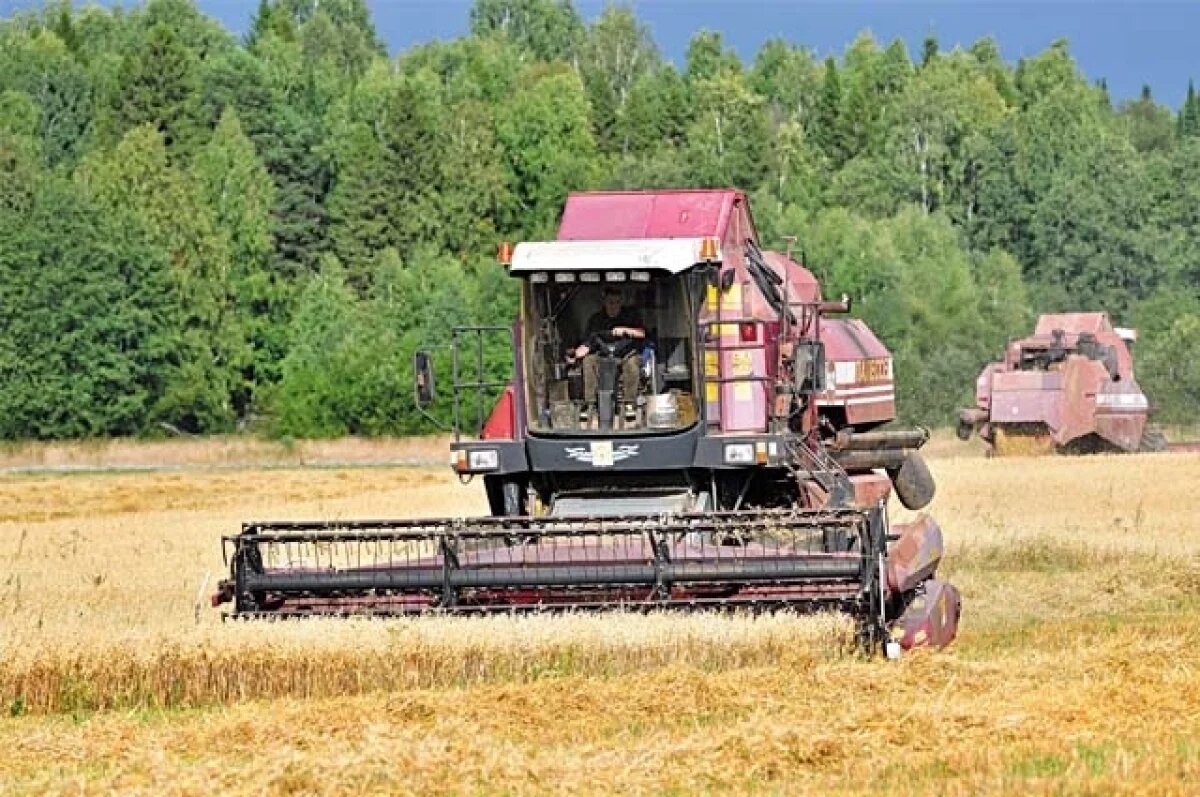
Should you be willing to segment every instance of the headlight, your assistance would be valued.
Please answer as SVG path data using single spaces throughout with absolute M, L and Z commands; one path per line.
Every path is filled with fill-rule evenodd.
M 755 452 L 753 443 L 737 443 L 724 445 L 724 460 L 725 464 L 736 465 L 750 465 L 755 463 Z
M 490 449 L 492 450 L 471 450 L 468 455 L 469 469 L 473 471 L 480 470 L 494 470 L 499 468 L 499 455 L 498 450 Z

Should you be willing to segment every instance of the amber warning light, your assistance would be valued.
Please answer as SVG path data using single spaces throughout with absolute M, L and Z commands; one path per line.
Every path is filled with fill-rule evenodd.
M 506 241 L 502 241 L 498 244 L 497 259 L 499 263 L 505 266 L 510 266 L 512 262 L 513 252 L 513 246 L 511 242 Z
M 719 260 L 718 251 L 719 251 L 717 239 L 712 237 L 706 237 L 701 240 L 700 249 L 700 260 L 711 262 Z

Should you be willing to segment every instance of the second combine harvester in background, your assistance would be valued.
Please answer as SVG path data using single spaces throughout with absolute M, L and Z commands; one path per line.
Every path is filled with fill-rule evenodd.
M 481 518 L 246 523 L 241 534 L 225 539 L 232 570 L 213 602 L 232 602 L 235 616 L 658 608 L 839 609 L 856 617 L 861 645 L 874 650 L 948 644 L 956 635 L 960 598 L 953 586 L 934 577 L 944 548 L 940 529 L 928 515 L 889 527 L 886 502 L 893 490 L 908 509 L 921 509 L 933 498 L 933 480 L 916 450 L 928 439 L 925 430 L 878 430 L 895 416 L 891 355 L 860 320 L 831 318 L 849 310 L 847 301 L 825 301 L 814 275 L 787 255 L 761 250 L 745 195 L 737 190 L 580 193 L 568 198 L 556 241 L 502 246 L 500 260 L 521 286 L 521 312 L 512 327 L 464 327 L 453 330 L 452 377 L 455 432 L 450 461 L 460 477 L 482 476 L 492 514 Z M 427 407 L 434 399 L 432 357 L 416 354 L 417 402 Z M 485 376 L 485 351 L 499 341 L 512 347 L 510 374 Z
M 958 437 L 966 441 L 975 429 L 997 455 L 1052 453 L 1088 453 L 1162 451 L 1168 447 L 1162 433 L 1149 423 L 1150 405 L 1134 377 L 1131 346 L 1136 337 L 1134 330 L 1114 327 L 1105 312 L 1042 314 L 1032 336 L 1009 341 L 1003 360 L 986 365 L 976 381 L 976 406 L 960 411 Z

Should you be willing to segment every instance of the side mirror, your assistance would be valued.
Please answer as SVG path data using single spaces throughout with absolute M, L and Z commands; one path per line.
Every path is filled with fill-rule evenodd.
M 820 341 L 797 342 L 793 355 L 795 386 L 800 394 L 809 394 L 822 392 L 825 388 L 826 369 L 824 343 Z
M 721 292 L 728 292 L 732 286 L 736 277 L 735 269 L 730 268 L 720 273 L 720 281 L 719 283 Z
M 435 398 L 435 385 L 431 358 L 428 352 L 418 350 L 414 355 L 414 379 L 415 399 L 418 407 L 427 408 L 432 404 Z

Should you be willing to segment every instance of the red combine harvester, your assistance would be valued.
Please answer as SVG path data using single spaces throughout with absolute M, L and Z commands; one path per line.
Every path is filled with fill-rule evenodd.
M 1009 342 L 1003 361 L 989 363 L 976 381 L 976 407 L 961 410 L 957 435 L 965 441 L 976 430 L 997 455 L 1045 453 L 1082 453 L 1160 451 L 1167 447 L 1162 434 L 1148 423 L 1150 406 L 1134 377 L 1130 347 L 1137 334 L 1132 330 L 1113 327 L 1106 313 L 1090 312 L 1041 315 L 1032 336 Z
M 234 616 L 671 608 L 839 609 L 856 617 L 863 648 L 892 652 L 918 645 L 944 646 L 956 635 L 960 598 L 954 587 L 934 577 L 944 547 L 940 529 L 928 515 L 888 528 L 886 504 L 892 490 L 908 509 L 921 509 L 933 498 L 934 483 L 917 450 L 928 438 L 926 430 L 878 430 L 895 416 L 890 353 L 861 321 L 829 317 L 849 311 L 848 301 L 826 301 L 812 272 L 782 253 L 762 251 L 744 193 L 733 190 L 578 193 L 568 198 L 556 241 L 501 245 L 500 261 L 521 285 L 521 312 L 512 327 L 462 327 L 453 331 L 453 469 L 463 478 L 482 477 L 492 514 L 482 518 L 248 523 L 225 543 L 232 576 L 222 583 L 213 603 L 232 602 Z M 417 403 L 426 408 L 434 399 L 432 356 L 420 351 L 415 358 Z M 486 374 L 484 353 L 493 337 L 512 346 L 511 374 Z

